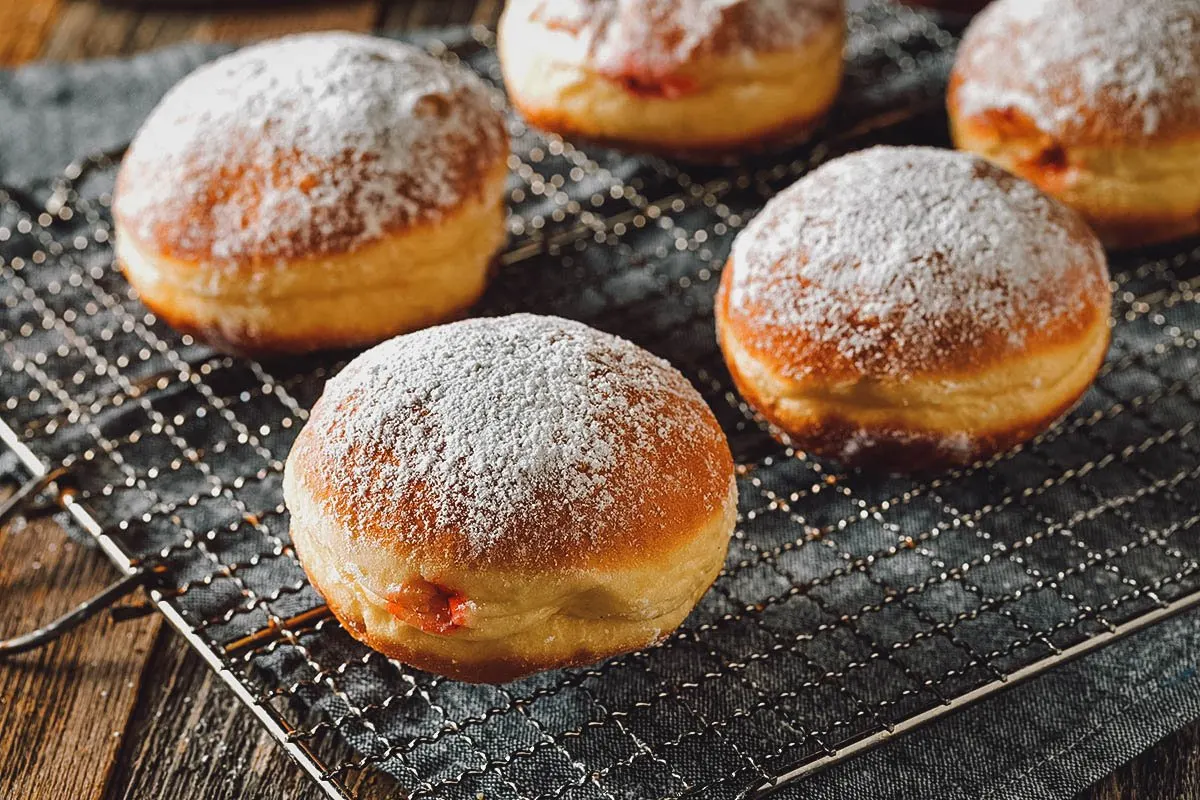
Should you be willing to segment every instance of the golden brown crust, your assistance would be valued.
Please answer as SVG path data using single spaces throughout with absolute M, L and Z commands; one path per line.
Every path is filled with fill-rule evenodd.
M 281 154 L 277 161 L 265 165 L 250 153 L 245 162 L 229 161 L 217 172 L 198 160 L 181 171 L 178 178 L 194 188 L 174 202 L 174 213 L 157 217 L 151 226 L 136 225 L 120 199 L 161 179 L 161 167 L 151 158 L 138 158 L 136 153 L 123 160 L 115 185 L 113 216 L 141 249 L 158 251 L 163 256 L 202 264 L 214 259 L 214 251 L 221 243 L 221 232 L 217 229 L 215 209 L 235 196 L 247 225 L 254 224 L 261 205 L 260 189 L 282 174 L 334 175 L 333 181 L 347 188 L 338 208 L 313 215 L 311 227 L 290 229 L 272 238 L 269 252 L 244 247 L 236 260 L 221 259 L 223 269 L 249 277 L 282 260 L 350 252 L 362 241 L 368 223 L 356 209 L 361 207 L 360 197 L 374 179 L 370 162 L 353 156 L 329 160 L 297 153 Z M 500 116 L 495 119 L 496 135 L 479 138 L 453 137 L 439 144 L 439 155 L 449 164 L 447 190 L 462 199 L 459 205 L 485 199 L 486 179 L 507 156 L 508 144 Z M 455 211 L 415 203 L 398 207 L 381 232 L 381 236 L 401 235 L 451 216 Z M 394 183 L 398 194 L 413 195 L 408 178 L 398 177 Z M 251 149 L 234 147 L 238 151 Z
M 122 161 L 115 185 L 113 214 L 124 233 L 144 252 L 197 264 L 197 271 L 219 267 L 249 280 L 285 261 L 337 254 L 447 218 L 464 205 L 484 199 L 497 164 L 504 165 L 509 148 L 502 114 L 492 106 L 486 85 L 464 69 L 447 67 L 420 50 L 394 41 L 340 32 L 289 37 L 244 49 L 200 68 L 172 89 L 142 126 Z
M 281 354 L 310 352 L 327 347 L 334 348 L 340 346 L 336 338 L 331 338 L 328 331 L 314 330 L 311 337 L 307 337 L 303 340 L 261 335 L 246 325 L 223 329 L 215 325 L 200 324 L 195 318 L 166 303 L 160 303 L 157 297 L 140 293 L 139 298 L 144 305 L 159 318 L 180 334 L 188 335 L 223 352 L 250 358 L 275 353 Z M 118 260 L 118 266 L 125 271 L 125 266 Z
M 1195 140 L 1200 134 L 1200 7 L 1185 0 L 1148 0 L 1134 9 L 1119 0 L 1057 0 L 1023 5 L 1024 0 L 996 0 L 972 22 L 958 51 L 949 86 L 948 105 L 953 118 L 979 118 L 984 125 L 1031 125 L 1068 148 Z M 994 118 L 995 111 L 1009 119 Z
M 952 136 L 957 148 L 980 154 L 1079 211 L 1107 246 L 1116 248 L 1133 247 L 1180 239 L 1200 232 L 1200 193 L 1191 177 L 1200 162 L 1200 134 L 1170 144 L 1138 142 L 1097 146 L 1070 144 L 1041 130 L 1029 116 L 1016 109 L 994 109 L 968 116 L 960 114 L 953 92 L 950 101 Z
M 864 422 L 836 412 L 826 414 L 817 419 L 791 416 L 776 398 L 768 397 L 756 383 L 743 373 L 735 359 L 727 357 L 726 364 L 737 390 L 772 426 L 772 434 L 791 446 L 811 454 L 837 460 L 845 466 L 898 474 L 933 472 L 956 466 L 966 466 L 1012 448 L 1034 437 L 1075 406 L 1088 388 L 1085 384 L 1064 399 L 1046 408 L 1039 416 L 1017 420 L 1006 426 L 965 436 L 949 436 L 947 432 L 922 428 L 897 418 L 890 423 Z M 722 330 L 723 349 L 731 349 L 724 342 L 725 334 Z
M 661 538 L 634 555 L 615 553 L 615 558 L 559 558 L 565 542 L 596 550 L 625 545 L 612 537 L 588 543 L 577 526 L 594 524 L 596 518 L 564 520 L 577 529 L 558 531 L 532 542 L 531 553 L 510 560 L 485 531 L 485 552 L 461 560 L 447 559 L 443 547 L 461 551 L 460 541 L 473 535 L 467 520 L 460 535 L 448 530 L 413 540 L 413 503 L 400 485 L 386 498 L 399 514 L 390 533 L 362 529 L 359 518 L 348 518 L 312 491 L 308 463 L 293 450 L 283 473 L 283 491 L 290 515 L 290 536 L 296 554 L 314 586 L 349 633 L 375 649 L 416 667 L 471 682 L 501 682 L 542 670 L 585 664 L 659 642 L 681 623 L 721 570 L 737 516 L 737 493 L 731 465 L 723 493 L 712 514 L 669 539 L 678 546 L 665 550 Z M 557 473 L 562 465 L 534 437 L 519 446 L 540 451 L 533 459 L 552 462 L 552 470 L 535 478 L 538 485 L 557 484 L 560 504 L 572 489 L 569 479 Z M 438 458 L 447 458 L 459 472 L 468 470 L 447 442 L 432 442 L 421 448 L 429 459 L 419 466 L 431 482 L 439 472 Z M 510 527 L 505 501 L 477 486 L 485 520 L 499 528 Z M 499 475 L 487 477 L 502 485 L 503 496 L 518 495 L 520 517 L 537 517 L 543 510 L 526 496 L 525 487 Z M 471 447 L 485 451 L 487 462 L 508 460 L 494 444 L 481 444 L 493 431 L 468 436 Z M 598 469 L 587 491 L 637 501 L 607 484 L 607 471 Z M 657 480 L 671 480 L 671 466 L 645 453 L 620 455 L 649 458 Z M 461 483 L 441 495 L 443 513 L 451 509 L 454 492 L 469 488 Z M 390 428 L 387 437 L 398 451 L 408 446 L 403 433 Z M 543 415 L 520 413 L 529 430 L 546 424 Z M 440 405 L 408 423 L 414 427 L 445 410 Z M 469 414 L 454 415 L 454 420 L 473 431 Z M 550 435 L 561 448 L 572 447 L 565 436 Z M 602 430 L 596 429 L 597 447 L 607 450 Z M 695 496 L 695 506 L 710 507 L 710 498 Z M 319 465 L 332 470 L 345 468 L 326 459 Z M 620 508 L 609 508 L 609 517 L 623 518 Z M 517 533 L 540 535 L 536 529 L 525 526 Z M 427 442 L 425 431 L 415 430 L 416 439 Z M 466 402 L 474 407 L 480 398 L 473 394 Z M 705 467 L 691 462 L 690 468 L 701 473 Z M 366 516 L 382 519 L 377 508 Z M 687 435 L 675 429 L 670 438 Z M 537 472 L 531 463 L 520 468 Z
M 503 532 L 486 552 L 486 564 L 523 569 L 611 568 L 640 561 L 677 548 L 721 506 L 733 469 L 732 458 L 723 433 L 710 412 L 698 415 L 696 407 L 681 408 L 664 403 L 658 408 L 662 414 L 687 420 L 699 434 L 688 441 L 662 442 L 653 462 L 656 480 L 648 480 L 645 465 L 622 460 L 603 479 L 618 503 L 604 508 L 586 501 L 568 505 L 550 489 L 530 498 L 528 513 Z M 338 478 L 350 470 L 384 490 L 380 469 L 371 462 L 383 453 L 356 452 L 353 464 L 329 461 L 316 439 L 333 414 L 355 413 L 350 408 L 318 404 L 298 438 L 289 458 L 317 503 L 330 509 L 337 518 L 346 519 L 361 541 L 377 548 L 391 548 L 399 556 L 412 550 L 395 536 L 400 525 L 427 542 L 420 547 L 422 558 L 432 563 L 474 564 L 482 556 L 458 530 L 438 523 L 439 497 L 420 486 L 412 486 L 402 497 L 378 495 L 370 507 L 356 504 L 340 490 Z M 603 547 L 586 547 L 561 535 L 563 531 L 585 531 Z M 620 426 L 621 420 L 611 419 L 604 424 Z
M 879 148 L 844 158 L 811 174 L 778 196 L 739 237 L 723 273 L 716 303 L 721 324 L 751 355 L 775 372 L 828 383 L 933 376 L 949 380 L 972 375 L 1015 357 L 1049 351 L 1080 338 L 1106 316 L 1109 297 L 1105 256 L 1089 226 L 1072 209 L 1038 194 L 1018 178 L 980 159 L 921 148 Z M 870 174 L 858 166 L 876 160 L 888 168 L 874 171 L 886 185 L 926 180 L 944 160 L 970 167 L 971 182 L 996 187 L 986 202 L 1011 197 L 1023 214 L 1024 228 L 1003 228 L 978 211 L 975 219 L 951 220 L 947 204 L 939 201 L 936 211 L 915 208 L 917 218 L 940 216 L 945 238 L 931 244 L 942 251 L 917 256 L 931 259 L 919 269 L 899 268 L 884 292 L 875 287 L 850 296 L 827 288 L 842 275 L 858 273 L 865 281 L 882 266 L 868 262 L 887 253 L 866 254 L 872 242 L 842 241 L 833 256 L 848 263 L 814 262 L 806 252 L 779 252 L 793 237 L 789 227 L 827 227 L 830 215 L 838 225 L 851 213 L 881 217 L 872 210 L 839 208 L 840 199 L 856 188 L 882 201 L 883 185 L 872 191 L 864 184 Z M 970 242 L 965 229 L 975 229 L 979 238 L 996 240 L 1000 250 L 974 257 L 995 260 L 1014 257 L 1001 253 L 1031 236 L 1028 222 L 1037 208 L 1037 231 L 1046 235 L 1025 243 L 1023 255 L 1035 263 L 1017 264 L 1010 281 L 1024 280 L 1023 271 L 1037 277 L 1019 303 L 1014 300 L 1014 287 L 997 283 L 977 266 L 953 263 L 955 243 Z M 780 306 L 819 308 L 807 325 L 773 319 Z M 911 233 L 894 229 L 900 219 L 877 219 L 867 231 L 887 229 L 897 244 Z M 934 296 L 955 280 L 962 293 L 954 304 Z M 739 304 L 730 303 L 735 278 L 756 290 L 743 292 Z M 864 308 L 896 303 L 885 315 L 869 316 Z M 1004 314 L 994 313 L 983 297 L 1006 303 Z M 875 235 L 857 230 L 832 235 L 833 239 Z M 829 335 L 830 326 L 845 327 L 844 336 Z M 827 169 L 845 165 L 848 169 L 832 175 Z M 922 312 L 926 306 L 940 306 L 936 314 Z M 739 253 L 753 263 L 737 263 Z
M 542 671 L 590 665 L 628 650 L 615 649 L 608 643 L 581 643 L 571 656 L 564 658 L 542 659 L 512 654 L 492 657 L 485 660 L 469 661 L 448 657 L 424 648 L 408 646 L 397 641 L 373 635 L 364 624 L 360 616 L 332 601 L 327 604 L 337 620 L 353 637 L 375 650 L 412 667 L 468 683 L 487 684 L 504 683 Z M 306 572 L 314 588 L 326 599 L 335 596 L 323 587 L 313 573 L 306 568 Z M 661 634 L 660 641 L 670 635 L 670 630 Z M 644 646 L 653 646 L 655 642 L 647 642 Z
M 523 18 L 551 33 L 565 34 L 577 40 L 584 59 L 595 72 L 628 84 L 635 93 L 658 84 L 662 79 L 712 57 L 722 57 L 741 52 L 770 53 L 802 47 L 828 25 L 842 25 L 843 0 L 739 0 L 723 3 L 685 0 L 516 0 L 509 3 L 505 13 Z
M 345 331 L 330 324 L 308 326 L 301 334 L 278 334 L 252 324 L 204 324 L 176 307 L 159 302 L 158 298 L 142 294 L 138 297 L 144 305 L 177 332 L 191 336 L 222 352 L 249 358 L 261 358 L 312 353 L 323 350 L 334 350 L 370 344 L 387 336 L 426 326 L 460 319 L 466 315 L 474 301 L 427 319 L 406 321 L 398 324 L 392 330 L 364 335 L 347 335 Z M 347 308 L 347 313 L 352 313 L 352 308 Z
M 575 25 L 550 25 L 530 8 L 540 3 L 509 4 L 501 21 L 498 40 L 501 64 L 511 102 L 539 127 L 566 135 L 699 161 L 715 161 L 750 150 L 773 148 L 804 140 L 834 101 L 841 78 L 844 23 L 840 15 L 824 13 L 840 5 L 840 0 L 819 0 L 816 10 L 794 0 L 748 0 L 744 2 L 641 3 L 621 2 L 578 3 L 585 21 Z M 762 30 L 755 35 L 727 36 L 752 18 Z M 555 3 L 549 13 L 574 18 L 569 10 Z M 685 36 L 675 29 L 681 24 L 688 29 Z
M 506 234 L 502 196 L 508 171 L 502 162 L 488 176 L 487 201 L 467 200 L 455 213 L 387 235 L 347 253 L 293 259 L 254 275 L 254 268 L 229 268 L 163 256 L 154 249 L 143 250 L 119 220 L 115 227 L 115 257 L 128 281 L 137 289 L 143 302 L 175 329 L 194 336 L 223 351 L 251 355 L 295 353 L 362 345 L 461 316 L 482 294 Z
M 731 160 L 740 160 L 748 156 L 779 150 L 808 141 L 825 120 L 825 112 L 816 117 L 807 115 L 791 119 L 765 132 L 747 138 L 731 137 L 691 142 L 685 145 L 599 136 L 588 130 L 571 115 L 545 108 L 526 105 L 514 96 L 511 103 L 529 123 L 545 131 L 551 131 L 563 137 L 607 147 L 633 147 L 650 154 L 703 164 L 725 163 Z
M 540 487 L 526 486 L 520 515 L 491 515 L 488 546 L 482 550 L 461 525 L 447 522 L 446 505 L 474 508 L 477 498 L 460 498 L 416 479 L 401 487 L 387 477 L 422 456 L 396 449 L 391 439 L 370 440 L 352 433 L 353 419 L 378 392 L 377 380 L 357 381 L 354 363 L 344 373 L 348 381 L 330 386 L 312 410 L 289 455 L 289 465 L 312 498 L 366 546 L 395 553 L 396 559 L 416 556 L 428 564 L 471 565 L 550 572 L 569 568 L 612 569 L 676 550 L 725 504 L 733 474 L 733 460 L 723 431 L 699 394 L 671 367 L 615 337 L 598 338 L 591 352 L 596 376 L 617 375 L 607 386 L 621 393 L 620 399 L 589 397 L 594 436 L 603 436 L 605 452 L 613 454 L 592 494 L 567 503 L 556 475 Z M 399 405 L 384 411 L 387 426 L 422 426 L 426 412 Z M 531 330 L 544 318 L 520 316 L 488 321 L 477 320 L 456 324 L 482 329 L 491 324 Z M 425 331 L 422 336 L 451 336 L 457 325 Z M 579 324 L 551 320 L 545 325 L 564 324 L 567 331 L 588 330 Z M 355 475 L 355 493 L 345 491 L 346 475 Z M 493 431 L 478 431 L 477 436 L 494 437 Z M 588 392 L 604 391 L 594 381 Z M 485 402 L 504 403 L 510 400 L 495 397 Z M 330 442 L 348 442 L 348 446 L 329 447 Z M 574 448 L 592 443 L 568 443 Z
M 748 402 L 797 447 L 856 466 L 910 472 L 969 463 L 1030 437 L 1070 408 L 1088 387 L 1107 351 L 1110 298 L 1104 251 L 1078 215 L 1014 177 L 970 155 L 923 148 L 875 148 L 830 162 L 779 195 L 740 233 L 724 270 L 714 306 L 718 340 L 735 385 Z
M 1109 215 L 1106 219 L 1093 219 L 1093 224 L 1102 240 L 1109 246 L 1115 249 L 1140 247 L 1174 241 L 1200 234 L 1200 207 L 1186 209 L 1181 213 L 1161 215 L 1141 214 L 1123 214 Z
M 782 374 L 802 373 L 815 380 L 833 383 L 858 380 L 868 377 L 863 370 L 864 359 L 881 364 L 912 364 L 919 367 L 905 372 L 910 376 L 936 376 L 950 380 L 969 375 L 1004 362 L 1019 352 L 1026 354 L 1052 350 L 1085 334 L 1104 316 L 1106 305 L 1098 300 L 1094 282 L 1081 280 L 1063 282 L 1071 288 L 1062 295 L 1064 314 L 1049 320 L 1032 315 L 1020 322 L 1021 344 L 1017 347 L 1010 331 L 978 327 L 966 338 L 963 327 L 947 325 L 931 332 L 931 347 L 913 354 L 909 342 L 902 338 L 882 338 L 867 358 L 861 352 L 849 356 L 839 341 L 819 337 L 812 330 L 763 324 L 761 315 L 751 306 L 737 312 L 729 310 L 729 287 L 734 267 L 731 259 L 725 266 L 716 301 L 716 308 L 722 324 L 756 358 Z M 1080 276 L 1094 270 L 1095 265 L 1073 265 L 1063 270 L 1066 275 L 1076 270 Z M 963 347 L 960 342 L 969 337 L 977 346 Z M 861 322 L 861 329 L 878 328 L 876 323 Z

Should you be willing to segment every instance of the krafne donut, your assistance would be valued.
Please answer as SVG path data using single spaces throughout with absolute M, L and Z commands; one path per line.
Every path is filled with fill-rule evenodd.
M 364 353 L 330 381 L 287 458 L 284 486 L 294 546 L 313 583 L 351 635 L 407 664 L 472 682 L 498 682 L 539 670 L 589 662 L 657 642 L 681 622 L 721 569 L 737 511 L 732 461 L 725 437 L 699 394 L 675 368 L 626 341 L 559 318 L 519 315 L 454 323 L 395 338 Z
M 1020 175 L 1082 212 L 1108 245 L 1129 246 L 1171 239 L 1200 231 L 1200 78 L 1200 3 L 1190 0 L 998 0 L 974 20 L 963 39 L 951 80 L 948 102 L 955 143 Z
M 1105 254 L 1080 216 L 1025 182 L 974 156 L 945 150 L 882 147 L 846 156 L 820 167 L 771 200 L 738 237 L 723 274 L 716 309 L 719 340 L 736 385 L 746 399 L 800 448 L 856 465 L 904 472 L 967 463 L 1027 440 L 1071 407 L 1090 384 L 1108 349 L 1110 299 Z
M 491 259 L 505 237 L 503 199 L 508 148 L 503 119 L 483 82 L 463 69 L 449 67 L 420 50 L 398 42 L 345 32 L 294 36 L 247 48 L 196 70 L 171 90 L 143 125 L 122 163 L 115 190 L 116 257 L 146 304 L 174 326 L 226 348 L 247 351 L 302 351 L 366 343 L 446 319 L 470 306 L 483 290 Z
M 500 23 L 498 44 L 508 93 L 514 105 L 537 126 L 566 135 L 578 135 L 656 151 L 698 156 L 717 156 L 770 143 L 803 139 L 824 116 L 841 85 L 845 21 L 842 0 L 510 0 Z

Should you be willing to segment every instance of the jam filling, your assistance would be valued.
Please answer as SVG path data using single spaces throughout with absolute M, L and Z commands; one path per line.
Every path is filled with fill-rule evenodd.
M 1023 113 L 1014 109 L 993 109 L 987 113 L 987 119 L 1001 140 L 1026 140 L 1035 139 L 1036 143 L 1030 146 L 1027 152 L 1016 160 L 1013 167 L 1019 174 L 1035 183 L 1044 190 L 1052 193 L 1066 188 L 1075 173 L 1070 153 L 1058 142 L 1048 135 L 1040 132 L 1035 124 Z
M 673 77 L 655 78 L 632 76 L 624 76 L 618 79 L 628 93 L 640 97 L 658 97 L 662 100 L 676 100 L 696 90 L 696 82 L 688 78 Z
M 681 75 L 659 74 L 637 69 L 636 65 L 630 64 L 625 68 L 607 76 L 611 80 L 619 84 L 629 93 L 643 98 L 677 99 L 695 92 L 698 88 L 695 80 Z
M 402 621 L 425 632 L 435 634 L 449 634 L 467 624 L 473 606 L 465 595 L 435 583 L 418 578 L 403 585 L 389 593 L 386 598 L 388 611 Z

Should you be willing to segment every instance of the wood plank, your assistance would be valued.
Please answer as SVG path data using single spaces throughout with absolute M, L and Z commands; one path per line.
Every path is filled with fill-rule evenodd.
M 379 30 L 386 32 L 397 32 L 414 29 L 462 24 L 474 24 L 496 27 L 503 5 L 503 0 L 385 0 L 379 23 Z
M 323 794 L 203 662 L 177 635 L 168 635 L 152 657 L 146 672 L 154 678 L 147 681 L 104 796 L 107 800 L 153 798 L 217 800 L 221 798 L 254 798 L 264 800 L 319 800 Z
M 394 0 L 381 4 L 380 0 L 356 0 L 339 4 L 283 3 L 249 10 L 214 7 L 152 8 L 106 4 L 101 0 L 23 0 L 0 14 L 0 32 L 18 27 L 7 23 L 4 14 L 26 6 L 44 8 L 40 36 L 0 36 L 0 63 L 24 61 L 37 56 L 54 61 L 126 55 L 185 41 L 218 41 L 241 42 L 312 30 L 337 29 L 364 31 L 373 29 L 396 30 L 467 23 L 495 26 L 502 7 L 502 0 Z M 21 47 L 9 54 L 4 47 Z
M 164 623 L 157 615 L 116 625 L 105 614 L 41 650 L 0 661 L 0 789 L 0 797 L 30 800 L 84 800 L 101 797 L 135 704 L 149 654 Z M 73 608 L 119 576 L 99 552 L 68 539 L 52 519 L 25 524 L 16 523 L 0 533 L 0 636 L 9 636 L 32 629 Z
M 13 66 L 35 59 L 41 52 L 45 42 L 50 35 L 61 8 L 61 0 L 7 0 L 0 3 L 0 66 Z
M 498 23 L 503 6 L 502 0 L 480 0 L 474 4 L 471 22 L 474 24 L 484 25 L 491 28 L 495 28 Z
M 349 0 L 339 3 L 297 5 L 293 4 L 276 5 L 211 14 L 196 30 L 195 38 L 200 41 L 220 41 L 239 42 L 273 37 L 300 32 L 332 29 L 358 31 L 369 31 L 374 27 L 379 11 L 378 0 Z
M 1200 798 L 1200 723 L 1194 723 L 1168 737 L 1086 791 L 1077 796 L 1076 800 L 1129 800 L 1133 798 Z
M 260 800 L 321 800 L 325 795 L 298 765 L 294 763 L 199 657 L 177 636 L 167 635 L 146 669 L 155 678 L 146 682 L 105 796 L 105 800 L 140 800 L 144 798 L 171 798 L 175 800 L 209 800 L 253 798 Z M 401 797 L 399 789 L 389 777 L 377 772 L 356 772 L 349 775 L 352 795 L 364 798 Z M 331 763 L 359 757 L 347 748 L 325 740 L 321 748 Z
M 157 49 L 176 44 L 195 40 L 198 32 L 208 21 L 209 13 L 173 13 L 166 11 L 143 12 L 136 22 L 125 45 L 125 53 L 132 54 Z
M 439 27 L 470 22 L 475 4 L 473 0 L 393 0 L 385 4 L 379 23 L 379 29 L 385 31 L 400 31 L 424 28 Z
M 40 55 L 44 59 L 66 61 L 127 54 L 128 43 L 138 23 L 140 13 L 131 7 L 110 5 L 97 0 L 69 0 L 63 4 L 52 34 L 48 38 Z

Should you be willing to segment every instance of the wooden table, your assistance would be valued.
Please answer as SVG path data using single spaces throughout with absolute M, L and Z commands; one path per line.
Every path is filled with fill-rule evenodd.
M 0 798 L 39 800 L 88 800 L 92 798 L 170 798 L 174 800 L 220 800 L 224 798 L 318 800 L 320 793 L 224 687 L 156 614 L 117 625 L 104 616 L 40 651 L 0 664 Z M 0 66 L 40 59 L 68 60 L 125 55 L 182 41 L 238 41 L 314 29 L 392 30 L 467 22 L 495 24 L 503 0 L 343 0 L 322 4 L 225 2 L 204 6 L 167 0 L 153 10 L 132 3 L 91 0 L 0 0 Z M 70 541 L 54 522 L 42 519 L 0 530 L 0 637 L 23 631 L 66 611 L 117 577 L 102 555 Z M 1083 794 L 1078 799 L 1200 797 L 1200 723 L 1175 734 Z

